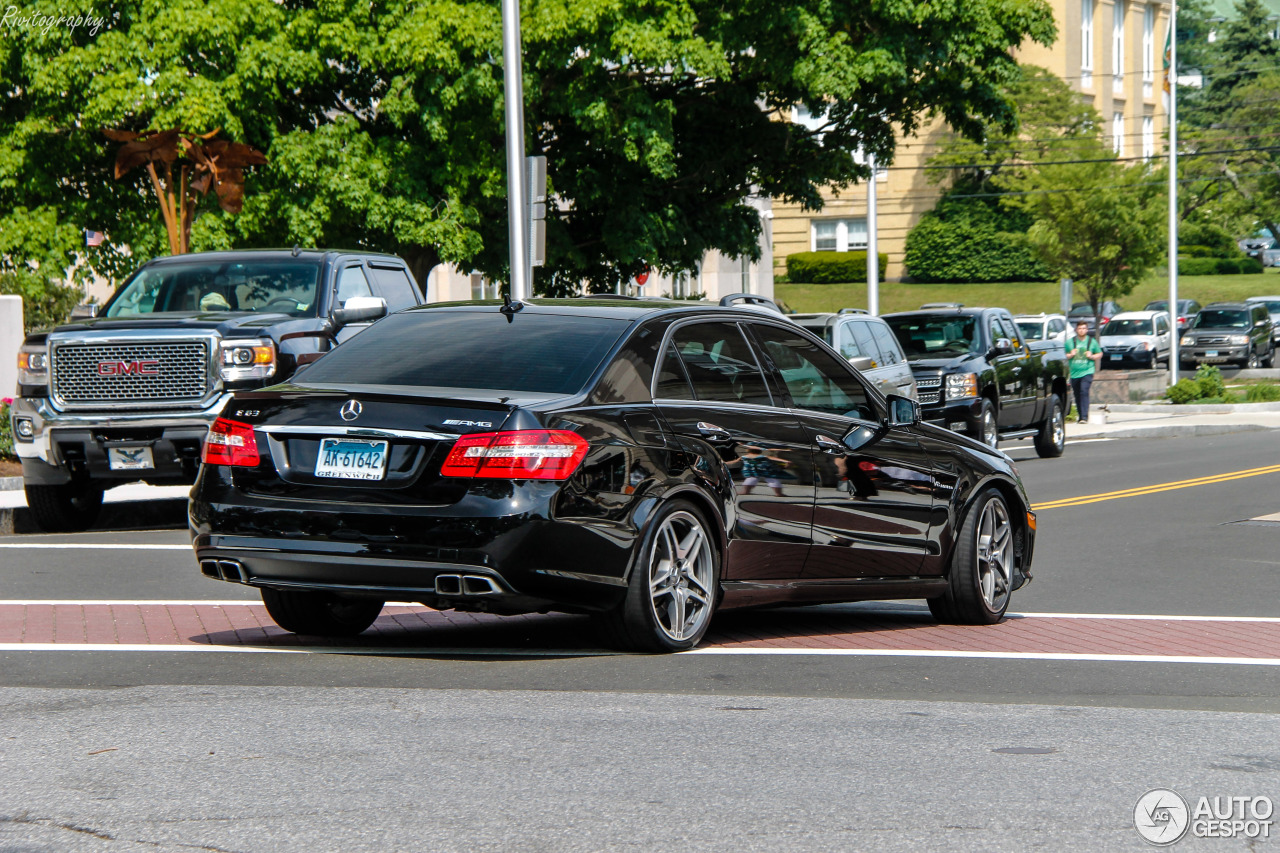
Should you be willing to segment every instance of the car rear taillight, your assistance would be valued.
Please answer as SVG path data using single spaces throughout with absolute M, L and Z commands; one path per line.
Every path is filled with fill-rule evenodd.
M 565 480 L 574 472 L 587 453 L 588 442 L 574 432 L 549 430 L 524 430 L 474 434 L 460 437 L 442 465 L 441 476 L 448 477 Z
M 218 418 L 210 429 L 203 446 L 202 460 L 204 464 L 255 467 L 259 464 L 260 459 L 253 426 L 243 423 L 222 418 Z
M 1101 317 L 1103 318 L 1100 318 L 1100 324 L 1103 326 L 1107 325 L 1109 321 L 1109 318 L 1105 317 Z

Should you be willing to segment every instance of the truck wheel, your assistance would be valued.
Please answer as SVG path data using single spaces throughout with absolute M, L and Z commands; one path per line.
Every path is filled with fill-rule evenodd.
M 362 633 L 376 620 L 384 605 L 382 601 L 359 598 L 345 598 L 331 593 L 303 591 L 282 591 L 264 587 L 261 593 L 268 614 L 282 628 L 295 634 L 337 637 L 351 637 Z
M 994 449 L 998 447 L 998 430 L 996 416 L 994 407 L 989 400 L 983 399 L 977 423 L 977 439 L 984 444 Z
M 1044 421 L 1042 421 L 1034 442 L 1037 453 L 1041 458 L 1054 458 L 1062 455 L 1065 448 L 1065 420 L 1062 403 L 1057 394 L 1050 394 L 1049 411 Z
M 928 601 L 931 612 L 939 622 L 977 625 L 997 623 L 1003 618 L 1010 600 L 1014 567 L 1014 529 L 1007 503 L 999 491 L 993 488 L 985 491 L 974 504 L 962 527 L 953 552 L 947 592 Z
M 1260 360 L 1255 352 L 1251 352 L 1245 361 L 1243 367 L 1246 369 L 1257 369 L 1260 365 Z
M 103 500 L 103 489 L 92 482 L 72 482 L 59 485 L 45 485 L 25 484 L 24 489 L 28 506 L 38 526 L 46 532 L 68 532 L 85 530 L 93 526 L 99 516 Z

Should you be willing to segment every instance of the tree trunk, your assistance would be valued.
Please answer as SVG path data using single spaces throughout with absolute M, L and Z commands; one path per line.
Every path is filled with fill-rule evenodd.
M 434 267 L 442 261 L 436 247 L 410 246 L 401 246 L 399 252 L 406 261 L 413 276 L 424 296 L 431 296 L 427 291 L 429 275 Z

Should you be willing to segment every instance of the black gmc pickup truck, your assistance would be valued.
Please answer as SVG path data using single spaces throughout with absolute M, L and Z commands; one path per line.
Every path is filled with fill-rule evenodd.
M 1067 364 L 1061 343 L 1050 341 L 1027 345 L 1008 311 L 995 308 L 955 308 L 884 315 L 902 346 L 915 376 L 924 420 L 970 436 L 994 448 L 1000 439 L 1034 438 L 1037 453 L 1043 457 L 1061 456 L 1065 446 L 1065 415 L 1068 405 Z
M 140 267 L 103 306 L 77 307 L 69 323 L 27 338 L 20 351 L 18 392 L 12 407 L 12 427 L 29 507 L 38 525 L 51 532 L 91 527 L 100 509 L 105 488 L 141 480 L 154 485 L 194 483 L 207 430 L 234 391 L 274 384 L 386 314 L 424 302 L 424 294 L 401 258 L 378 253 L 297 250 L 192 253 L 156 259 Z

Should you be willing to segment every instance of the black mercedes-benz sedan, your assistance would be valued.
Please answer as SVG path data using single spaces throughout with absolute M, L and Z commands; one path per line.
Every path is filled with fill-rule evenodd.
M 906 397 L 883 397 L 822 340 L 780 316 L 683 302 L 539 298 L 522 304 L 458 303 L 408 309 L 381 321 L 278 386 L 235 395 L 208 435 L 188 514 L 200 570 L 211 578 L 258 587 L 272 619 L 291 632 L 330 636 L 355 635 L 371 625 L 386 600 L 507 614 L 553 611 L 593 614 L 611 643 L 629 649 L 677 652 L 697 645 L 717 608 L 920 597 L 943 622 L 995 623 L 1030 575 L 1036 519 L 1011 460 L 997 450 L 920 422 L 918 406 Z

